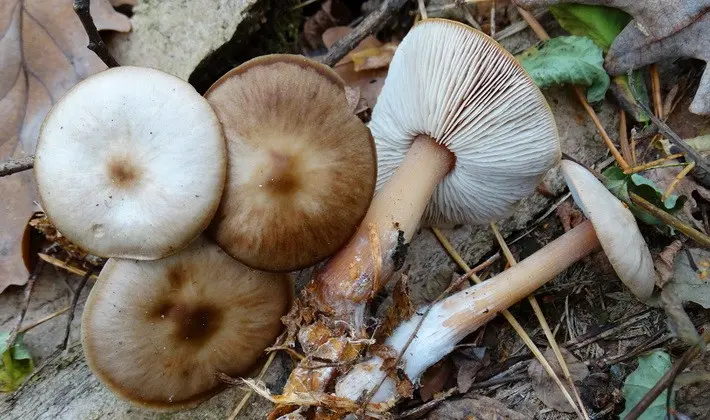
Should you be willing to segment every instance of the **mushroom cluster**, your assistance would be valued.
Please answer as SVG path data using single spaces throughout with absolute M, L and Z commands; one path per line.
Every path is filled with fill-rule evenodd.
M 126 66 L 110 69 L 82 81 L 57 102 L 43 123 L 37 149 L 35 169 L 41 203 L 49 220 L 72 242 L 94 255 L 109 258 L 89 296 L 82 319 L 82 341 L 88 364 L 97 377 L 118 395 L 138 405 L 161 409 L 175 409 L 197 405 L 222 387 L 215 374 L 248 375 L 282 330 L 281 318 L 289 311 L 294 296 L 290 271 L 309 266 L 330 256 L 348 240 L 366 213 L 374 192 L 376 177 L 375 145 L 369 130 L 349 109 L 342 80 L 328 67 L 299 56 L 273 55 L 251 60 L 221 77 L 203 98 L 186 82 L 156 69 Z

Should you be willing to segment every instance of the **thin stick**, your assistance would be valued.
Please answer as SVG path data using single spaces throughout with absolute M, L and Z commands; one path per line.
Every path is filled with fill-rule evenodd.
M 495 23 L 496 15 L 496 0 L 492 0 L 491 4 L 490 13 L 490 36 L 494 38 L 496 31 L 496 21 Z
M 61 260 L 46 254 L 42 253 L 38 253 L 39 258 L 45 261 L 50 264 L 63 269 L 73 274 L 80 276 L 84 276 L 87 272 L 87 271 L 81 268 L 70 265 Z M 93 280 L 97 280 L 98 276 L 92 273 L 90 278 Z
M 88 49 L 92 51 L 110 68 L 119 66 L 118 62 L 114 59 L 100 35 L 95 25 L 92 17 L 90 13 L 90 0 L 73 0 L 73 7 L 75 12 L 79 18 L 88 36 L 89 40 Z
M 658 208 L 643 198 L 634 193 L 629 192 L 629 196 L 633 203 L 638 205 L 645 209 L 648 213 L 664 222 L 666 224 L 674 228 L 695 241 L 700 245 L 706 248 L 710 248 L 710 237 L 688 225 L 676 217 Z
M 576 386 L 572 378 L 566 362 L 562 354 L 546 319 L 537 300 L 534 295 L 529 295 L 528 300 L 534 311 L 549 343 L 556 357 L 564 375 L 570 386 L 577 401 L 577 403 L 585 419 L 588 420 L 589 418 Z M 496 223 L 491 222 L 490 225 L 498 243 L 510 266 L 515 266 L 517 262 L 505 241 Z
M 619 141 L 622 155 L 631 166 L 635 165 L 633 154 L 629 143 L 628 136 L 628 131 L 626 118 L 626 114 L 624 110 L 620 108 L 619 113 Z
M 588 103 L 581 89 L 577 86 L 573 86 L 573 90 L 579 101 L 585 109 L 593 123 L 594 123 L 605 144 L 612 154 L 622 169 L 626 170 L 629 166 L 625 159 L 621 155 L 602 125 L 602 124 L 595 112 Z M 518 11 L 532 29 L 541 40 L 549 40 L 550 37 L 545 30 L 533 15 L 521 7 L 517 7 Z
M 475 19 L 468 7 L 466 2 L 459 0 L 455 0 L 455 2 L 461 9 L 463 11 L 464 17 L 469 25 L 478 30 L 482 30 L 480 25 Z
M 82 278 L 78 287 L 74 294 L 71 305 L 71 307 L 67 321 L 62 347 L 67 352 L 69 342 L 69 338 L 71 330 L 71 324 L 74 318 L 76 308 L 80 295 L 88 280 L 91 275 L 92 271 L 90 268 Z
M 419 12 L 423 20 L 428 18 L 427 14 L 427 10 L 423 0 L 418 0 L 418 6 Z
M 368 36 L 380 30 L 392 14 L 400 9 L 409 0 L 385 0 L 378 9 L 369 14 L 366 18 L 347 35 L 334 44 L 329 50 L 321 59 L 322 63 L 332 67 L 341 59 L 351 51 L 364 39 Z
M 67 306 L 63 308 L 36 321 L 35 322 L 24 327 L 20 329 L 19 333 L 24 333 L 40 325 L 61 315 L 68 311 L 72 307 Z
M 624 170 L 624 174 L 628 175 L 631 174 L 636 173 L 650 169 L 652 169 L 658 165 L 662 164 L 668 161 L 680 158 L 685 155 L 682 153 L 676 153 L 663 158 L 662 158 L 649 162 L 633 167 Z
M 545 357 L 510 311 L 506 309 L 500 312 L 502 314 L 534 355 L 546 371 L 552 378 L 560 389 L 571 406 L 580 418 L 585 418 L 574 400 L 560 380 Z M 433 232 L 442 245 L 446 250 L 462 269 L 468 272 L 470 268 L 468 265 L 458 253 L 450 242 L 438 228 L 432 228 Z M 472 275 L 472 279 L 478 284 L 482 282 L 478 276 Z
M 236 407 L 227 420 L 232 420 L 236 419 L 240 412 L 253 394 L 253 391 L 250 387 L 240 402 Z M 277 352 L 273 350 L 270 354 L 265 364 L 262 368 L 257 378 L 257 382 L 262 381 L 264 377 L 276 356 Z
M 29 156 L 24 157 L 17 159 L 10 159 L 0 162 L 0 177 L 7 176 L 19 172 L 31 169 L 34 165 L 34 154 Z
M 701 352 L 704 348 L 706 344 L 710 342 L 710 329 L 706 329 L 702 335 L 699 343 L 689 348 L 679 360 L 674 363 L 670 370 L 664 374 L 662 378 L 656 383 L 632 409 L 625 418 L 627 420 L 634 420 L 638 418 L 663 391 L 671 384 L 678 374 L 688 366 Z M 668 393 L 673 392 L 669 388 Z
M 679 172 L 671 183 L 666 189 L 663 193 L 661 198 L 664 202 L 673 191 L 677 185 L 695 166 L 695 162 L 693 161 L 684 168 Z
M 637 161 L 636 154 L 636 137 L 632 132 L 631 141 L 631 150 L 632 158 L 631 160 L 633 163 L 635 165 Z
M 655 116 L 662 120 L 663 117 L 663 106 L 661 96 L 661 85 L 659 73 L 657 64 L 652 64 L 649 69 L 651 84 L 652 93 L 653 99 L 654 112 Z
M 17 316 L 15 323 L 8 337 L 7 342 L 8 348 L 13 346 L 18 336 L 22 332 L 20 329 L 21 327 L 30 303 L 32 293 L 38 276 L 43 268 L 44 263 L 40 260 L 30 275 L 24 290 L 24 300 L 20 312 Z

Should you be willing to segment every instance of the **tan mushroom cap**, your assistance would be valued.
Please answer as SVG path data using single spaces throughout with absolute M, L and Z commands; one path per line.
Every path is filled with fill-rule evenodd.
M 226 176 L 226 146 L 217 117 L 206 100 L 187 82 L 158 70 L 140 67 L 122 66 L 104 71 L 81 81 L 56 103 L 46 118 L 40 131 L 34 168 L 43 209 L 56 228 L 74 243 L 97 256 L 142 259 L 158 259 L 183 249 L 207 227 L 219 204 Z
M 228 163 L 227 185 L 220 206 L 209 231 L 223 249 L 235 258 L 252 267 L 269 271 L 289 271 L 313 265 L 334 253 L 349 239 L 366 213 L 374 191 L 376 172 L 376 159 L 374 142 L 367 127 L 349 110 L 342 80 L 328 67 L 303 57 L 291 55 L 271 55 L 252 60 L 232 70 L 215 83 L 205 95 L 221 121 L 227 141 Z
M 617 274 L 621 280 L 638 299 L 645 301 L 651 296 L 655 283 L 655 272 L 652 257 L 645 241 L 639 230 L 635 219 L 631 212 L 591 173 L 577 163 L 567 160 L 562 160 L 561 165 L 563 175 L 576 203 L 591 222 L 594 228 L 598 239 L 604 251 Z
M 82 320 L 82 342 L 88 365 L 102 382 L 120 396 L 138 405 L 161 409 L 175 409 L 196 405 L 222 388 L 215 372 L 222 372 L 232 376 L 249 374 L 267 347 L 271 345 L 282 329 L 280 319 L 289 309 L 292 297 L 292 285 L 289 275 L 264 273 L 248 268 L 230 257 L 211 241 L 200 237 L 184 250 L 170 257 L 155 261 L 112 259 L 107 262 L 88 298 Z

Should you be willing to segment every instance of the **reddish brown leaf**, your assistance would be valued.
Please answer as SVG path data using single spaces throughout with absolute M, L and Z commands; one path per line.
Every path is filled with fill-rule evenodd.
M 408 276 L 403 273 L 394 288 L 392 296 L 393 300 L 392 304 L 389 308 L 380 328 L 377 331 L 375 338 L 380 341 L 388 337 L 392 332 L 401 322 L 410 318 L 413 314 L 415 309 L 409 296 L 408 281 Z
M 72 7 L 72 0 L 2 0 L 0 7 L 0 73 L 0 159 L 26 156 L 33 153 L 41 123 L 52 105 L 69 89 L 82 79 L 106 68 L 100 59 L 87 48 L 88 38 Z M 21 255 L 21 242 L 26 222 L 34 210 L 35 188 L 33 177 L 29 171 L 0 179 L 0 195 L 4 204 L 0 216 L 0 292 L 12 284 L 25 284 L 27 275 Z M 130 23 L 127 17 L 114 11 L 108 0 L 91 0 L 91 11 L 99 30 L 129 31 Z

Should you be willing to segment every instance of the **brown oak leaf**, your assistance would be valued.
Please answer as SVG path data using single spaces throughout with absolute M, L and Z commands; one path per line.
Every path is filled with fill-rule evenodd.
M 53 104 L 68 90 L 83 78 L 107 68 L 99 58 L 87 48 L 88 38 L 79 19 L 74 12 L 71 0 L 2 0 L 0 6 L 0 103 L 0 159 L 17 158 L 33 154 L 41 124 Z M 2 204 L 0 214 L 0 293 L 10 284 L 23 285 L 28 278 L 21 254 L 21 241 L 25 226 L 35 207 L 35 186 L 32 173 L 28 171 L 0 179 L 0 199 Z M 98 30 L 130 31 L 130 22 L 127 17 L 115 11 L 108 0 L 91 0 L 91 12 Z

